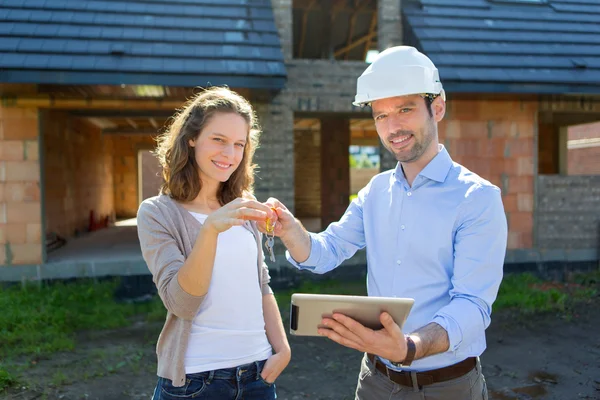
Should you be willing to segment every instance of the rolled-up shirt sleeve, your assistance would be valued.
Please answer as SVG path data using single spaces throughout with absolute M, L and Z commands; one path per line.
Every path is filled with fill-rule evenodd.
M 476 338 L 484 336 L 490 321 L 492 305 L 496 298 L 503 275 L 503 267 L 507 242 L 507 223 L 499 189 L 494 187 L 485 186 L 476 188 L 462 205 L 454 240 L 454 271 L 451 281 L 450 302 L 436 313 L 432 321 L 440 325 L 447 331 L 449 339 L 449 351 L 458 351 L 463 343 L 472 343 Z

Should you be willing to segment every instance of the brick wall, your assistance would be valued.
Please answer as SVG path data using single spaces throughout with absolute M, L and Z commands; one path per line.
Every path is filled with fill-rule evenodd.
M 600 143 L 591 143 L 588 145 L 575 146 L 567 150 L 567 175 L 600 175 Z M 569 127 L 568 136 L 568 141 L 591 139 L 600 140 L 600 122 L 588 124 Z
M 82 119 L 70 118 L 66 112 L 58 111 L 46 111 L 43 118 L 43 131 L 44 173 L 46 232 L 53 232 L 67 238 L 89 230 L 90 220 L 90 211 L 94 213 L 95 220 L 112 215 L 114 211 L 113 188 L 112 142 L 101 134 L 100 129 Z
M 593 147 L 569 149 L 567 154 L 568 160 L 568 175 L 600 175 L 600 146 L 595 146 Z
M 284 203 L 290 210 L 294 210 L 294 146 L 293 111 L 282 103 L 281 94 L 269 104 L 254 104 L 263 130 L 260 140 L 260 145 L 255 154 L 254 162 L 259 165 L 255 179 L 255 194 L 259 201 L 265 201 L 270 197 L 275 197 Z
M 538 208 L 537 217 L 538 247 L 542 249 L 600 249 L 600 176 L 538 176 Z
M 533 247 L 533 216 L 535 163 L 534 138 L 537 128 L 537 103 L 517 100 L 472 100 L 450 99 L 447 104 L 447 113 L 439 128 L 440 142 L 445 145 L 453 159 L 501 188 L 509 226 L 508 249 L 529 248 Z
M 139 205 L 138 186 L 138 151 L 156 148 L 156 143 L 152 136 L 148 135 L 117 135 L 109 137 L 112 143 L 113 153 L 114 203 L 116 218 L 132 218 L 136 216 Z
M 25 264 L 36 264 L 42 262 L 42 236 L 40 187 L 39 145 L 38 110 L 31 109 L 4 108 L 0 105 L 0 265 Z

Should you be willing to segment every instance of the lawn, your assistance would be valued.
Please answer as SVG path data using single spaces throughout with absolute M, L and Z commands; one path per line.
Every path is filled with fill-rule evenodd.
M 23 370 L 21 366 L 60 351 L 72 351 L 76 346 L 76 334 L 81 331 L 113 329 L 128 326 L 137 321 L 143 320 L 154 322 L 164 320 L 165 310 L 157 296 L 145 303 L 126 303 L 115 300 L 114 294 L 120 282 L 116 279 L 98 282 L 86 281 L 47 284 L 42 286 L 14 286 L 0 291 L 0 380 L 0 391 L 19 382 L 19 375 Z M 529 274 L 509 275 L 504 278 L 493 312 L 505 309 L 511 309 L 525 315 L 544 312 L 557 312 L 568 315 L 574 304 L 598 295 L 597 291 L 600 281 L 600 272 L 574 275 L 568 283 L 545 282 Z M 291 294 L 295 292 L 364 295 L 366 291 L 364 282 L 327 280 L 316 282 L 308 282 L 293 290 L 277 291 L 275 294 L 285 320 L 288 314 Z

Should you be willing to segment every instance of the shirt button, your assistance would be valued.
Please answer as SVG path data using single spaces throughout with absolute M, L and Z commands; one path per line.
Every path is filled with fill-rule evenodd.
M 410 196 L 408 197 L 412 196 L 412 192 L 407 192 L 407 196 Z
M 401 225 L 400 229 L 401 228 L 403 231 L 405 229 L 405 225 Z
M 401 260 L 397 260 L 396 262 L 399 266 L 401 264 Z

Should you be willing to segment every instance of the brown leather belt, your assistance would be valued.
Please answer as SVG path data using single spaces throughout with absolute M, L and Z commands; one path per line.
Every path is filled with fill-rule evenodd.
M 456 364 L 451 365 L 447 367 L 416 373 L 417 382 L 418 386 L 423 386 L 455 379 L 465 375 L 476 367 L 476 357 L 470 357 Z M 385 364 L 377 360 L 373 354 L 368 353 L 367 357 L 377 370 L 381 372 L 394 382 L 401 385 L 411 387 L 413 386 L 410 371 L 396 371 L 387 368 Z

